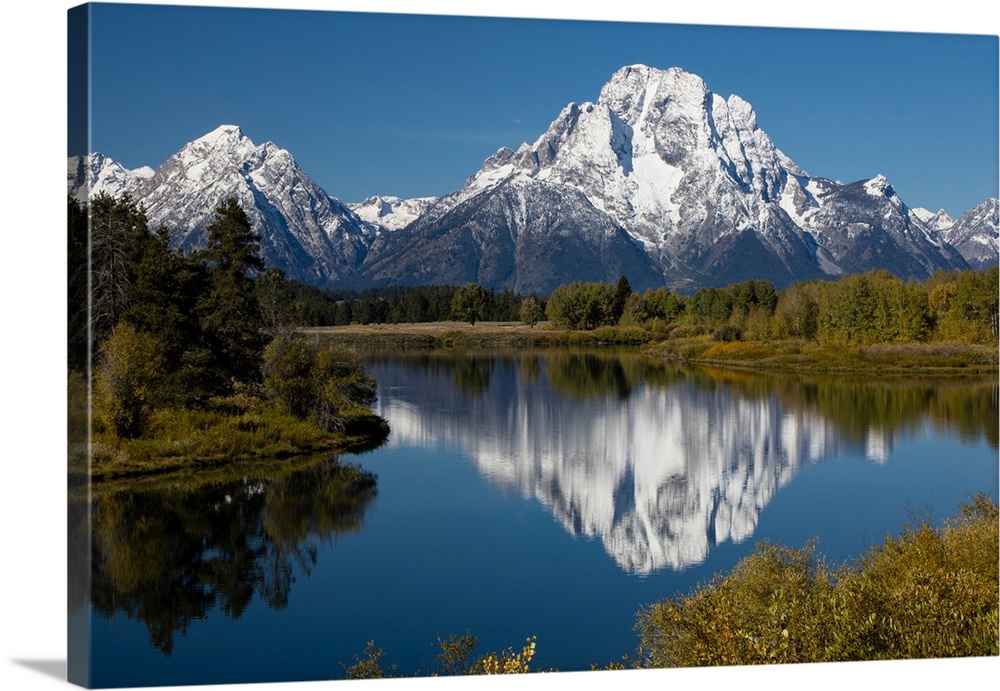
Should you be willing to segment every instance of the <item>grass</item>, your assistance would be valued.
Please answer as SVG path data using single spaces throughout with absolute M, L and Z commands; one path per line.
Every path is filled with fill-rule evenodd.
M 384 428 L 384 421 L 358 421 L 365 431 L 354 434 L 327 433 L 311 423 L 291 416 L 277 405 L 246 392 L 213 399 L 202 409 L 160 409 L 153 413 L 149 430 L 142 438 L 121 439 L 95 425 L 91 456 L 91 478 L 96 481 L 155 473 L 166 473 L 217 466 L 238 461 L 287 457 L 321 451 L 348 451 L 372 446 L 371 428 Z M 388 428 L 382 430 L 381 439 Z
M 449 320 L 448 322 L 357 325 L 330 327 L 305 327 L 300 332 L 309 337 L 350 345 L 365 350 L 497 349 L 538 348 L 572 345 L 585 346 L 637 344 L 648 342 L 651 337 L 646 330 L 635 327 L 601 327 L 592 331 L 557 329 L 544 322 L 532 327 L 519 322 L 479 322 L 474 325 Z
M 647 354 L 657 359 L 733 367 L 808 372 L 849 372 L 889 374 L 972 374 L 995 373 L 998 368 L 998 349 L 993 346 L 951 342 L 846 346 L 822 345 L 814 341 L 796 340 L 739 341 L 721 342 L 699 329 L 676 328 L 668 334 L 652 333 L 640 327 L 601 327 L 591 331 L 557 330 L 544 321 L 533 327 L 517 322 L 480 322 L 474 325 L 458 322 L 435 322 L 415 324 L 387 324 L 305 328 L 301 332 L 314 338 L 348 344 L 366 350 L 461 350 L 538 348 L 568 346 L 641 345 Z
M 998 364 L 998 355 L 996 347 L 952 342 L 939 343 L 884 344 L 865 346 L 822 345 L 813 341 L 789 340 L 717 342 L 707 335 L 658 342 L 649 347 L 649 354 L 665 359 L 726 366 L 806 372 L 902 374 L 919 374 L 954 373 L 973 374 L 996 373 Z

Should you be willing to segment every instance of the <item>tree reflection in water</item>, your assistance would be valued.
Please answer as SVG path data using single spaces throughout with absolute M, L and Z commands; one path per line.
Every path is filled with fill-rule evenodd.
M 361 525 L 367 508 L 377 493 L 375 476 L 352 464 L 342 464 L 334 457 L 290 472 L 250 474 L 237 478 L 166 482 L 136 489 L 105 490 L 93 501 L 93 551 L 91 601 L 95 612 L 108 618 L 120 613 L 146 624 L 154 647 L 170 656 L 176 633 L 183 635 L 192 621 L 204 619 L 216 607 L 227 616 L 238 620 L 256 595 L 275 610 L 287 606 L 296 568 L 306 576 L 316 564 L 318 549 L 337 534 L 355 532 Z
M 438 448 L 442 444 L 460 451 L 497 488 L 539 500 L 570 534 L 598 537 L 619 566 L 629 573 L 651 574 L 665 568 L 680 570 L 703 562 L 716 544 L 744 542 L 755 534 L 761 512 L 804 466 L 850 454 L 884 465 L 893 456 L 897 443 L 930 428 L 940 435 L 997 448 L 997 381 L 990 378 L 884 378 L 841 375 L 801 375 L 689 366 L 659 362 L 630 351 L 555 349 L 544 353 L 518 353 L 497 355 L 488 390 L 473 398 L 455 373 L 489 367 L 487 358 L 457 354 L 376 359 L 370 364 L 384 391 L 376 410 L 395 430 L 390 445 Z

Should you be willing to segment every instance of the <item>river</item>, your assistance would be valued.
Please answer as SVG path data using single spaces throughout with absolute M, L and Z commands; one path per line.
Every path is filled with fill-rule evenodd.
M 628 352 L 553 350 L 542 352 L 456 354 L 436 353 L 370 355 L 366 364 L 380 385 L 376 410 L 392 428 L 387 444 L 365 454 L 298 459 L 279 470 L 249 466 L 167 482 L 136 482 L 95 494 L 92 513 L 94 568 L 91 592 L 71 594 L 71 617 L 92 616 L 92 683 L 97 687 L 338 679 L 371 640 L 387 652 L 383 662 L 406 674 L 433 669 L 436 638 L 469 631 L 479 638 L 481 651 L 521 646 L 527 636 L 537 636 L 536 669 L 581 670 L 635 652 L 634 614 L 644 605 L 683 592 L 733 566 L 762 539 L 798 546 L 813 538 L 828 563 L 848 562 L 907 522 L 950 518 L 977 491 L 998 498 L 998 388 L 996 379 L 889 379 L 762 374 L 665 365 Z

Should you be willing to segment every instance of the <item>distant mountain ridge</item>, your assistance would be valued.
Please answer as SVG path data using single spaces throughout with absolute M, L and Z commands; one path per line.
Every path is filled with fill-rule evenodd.
M 255 145 L 235 125 L 225 125 L 190 143 L 156 169 L 128 170 L 101 154 L 68 161 L 70 194 L 128 193 L 145 205 L 151 226 L 167 225 L 175 248 L 200 247 L 215 207 L 227 196 L 236 196 L 261 236 L 264 259 L 297 280 L 323 287 L 476 282 L 492 288 L 544 293 L 572 280 L 615 280 L 624 273 L 636 289 L 663 285 L 683 292 L 757 277 L 782 287 L 792 282 L 883 268 L 905 279 L 924 279 L 937 270 L 986 266 L 997 261 L 997 201 L 989 199 L 954 221 L 946 214 L 908 208 L 882 175 L 846 185 L 807 174 L 778 149 L 758 126 L 753 108 L 737 95 L 726 98 L 710 92 L 701 78 L 677 68 L 660 70 L 637 64 L 617 70 L 594 103 L 568 104 L 534 144 L 498 150 L 460 189 L 442 197 L 407 200 L 379 195 L 347 205 L 326 193 L 301 170 L 290 153 L 271 144 Z

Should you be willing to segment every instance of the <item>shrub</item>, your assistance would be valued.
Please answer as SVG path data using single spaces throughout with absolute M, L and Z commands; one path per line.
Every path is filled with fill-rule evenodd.
M 658 603 L 640 612 L 637 625 L 641 639 L 640 658 L 644 667 L 663 667 L 754 664 L 803 661 L 819 657 L 825 644 L 824 616 L 828 611 L 833 584 L 829 570 L 814 558 L 813 544 L 798 550 L 764 542 L 728 576 L 719 576 L 687 597 Z
M 95 419 L 100 426 L 122 438 L 133 438 L 143 435 L 151 414 L 159 400 L 164 380 L 161 354 L 163 350 L 158 339 L 135 329 L 131 324 L 123 323 L 116 325 L 101 348 L 99 364 L 95 373 Z
M 899 537 L 890 537 L 851 565 L 832 573 L 814 555 L 813 543 L 799 550 L 762 543 L 727 576 L 719 576 L 687 596 L 657 603 L 639 612 L 637 624 L 641 640 L 638 658 L 643 666 L 690 666 L 998 655 L 998 508 L 986 495 L 978 495 L 969 506 L 961 506 L 961 515 L 937 530 L 925 523 L 915 527 L 905 526 Z
M 373 417 L 368 407 L 376 400 L 377 384 L 367 373 L 356 353 L 343 345 L 327 345 L 322 347 L 308 342 L 301 335 L 275 338 L 267 347 L 264 354 L 264 390 L 268 396 L 279 403 L 291 414 L 301 419 L 310 419 L 325 431 L 347 431 L 356 423 Z

